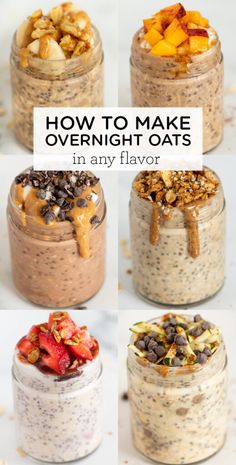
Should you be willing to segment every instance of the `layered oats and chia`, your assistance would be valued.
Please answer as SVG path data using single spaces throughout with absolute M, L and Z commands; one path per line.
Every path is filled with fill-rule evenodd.
M 134 286 L 139 295 L 153 303 L 159 303 L 173 305 L 191 304 L 211 297 L 221 288 L 224 282 L 225 262 L 225 203 L 223 190 L 220 180 L 216 174 L 207 167 L 202 171 L 144 171 L 139 173 L 134 180 L 131 193 L 130 210 L 130 226 L 133 269 L 132 273 Z
M 132 102 L 134 107 L 203 107 L 203 131 L 204 153 L 217 146 L 223 137 L 224 123 L 224 110 L 223 93 L 224 67 L 220 41 L 216 31 L 210 25 L 208 19 L 204 18 L 198 11 L 187 11 L 180 2 L 161 10 L 150 18 L 144 19 L 142 28 L 138 30 L 133 39 L 131 54 L 131 82 Z
M 197 314 L 193 316 L 170 313 L 153 320 L 135 324 L 130 328 L 133 334 L 129 345 L 128 365 L 129 396 L 131 411 L 131 422 L 134 445 L 143 455 L 157 462 L 174 465 L 181 464 L 185 465 L 206 459 L 218 451 L 223 445 L 226 437 L 227 417 L 227 373 L 226 369 L 227 361 L 225 348 L 220 329 Z
M 16 177 L 11 187 L 8 202 L 8 223 L 13 277 L 16 288 L 24 297 L 38 305 L 49 307 L 67 307 L 79 304 L 86 301 L 98 292 L 103 283 L 105 272 L 105 227 L 106 207 L 102 188 L 98 178 L 90 172 L 77 171 L 73 172 L 51 171 L 36 171 L 28 169 Z
M 31 150 L 33 149 L 33 107 L 103 107 L 103 52 L 101 40 L 99 33 L 93 25 L 87 13 L 79 9 L 73 3 L 67 2 L 53 8 L 45 15 L 41 9 L 37 10 L 20 25 L 13 39 L 11 57 L 11 72 L 13 119 L 13 126 L 16 137 L 24 145 Z
M 37 460 L 56 463 L 64 463 L 82 458 L 93 452 L 100 445 L 102 438 L 102 392 L 101 379 L 102 367 L 99 355 L 99 346 L 97 341 L 89 332 L 86 326 L 78 326 L 66 312 L 55 312 L 50 314 L 48 322 L 34 325 L 24 337 L 18 342 L 13 359 L 13 378 L 14 398 L 17 432 L 17 444 L 25 453 Z

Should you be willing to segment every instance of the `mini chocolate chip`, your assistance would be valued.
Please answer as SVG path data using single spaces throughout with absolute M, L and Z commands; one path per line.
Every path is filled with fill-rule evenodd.
M 172 326 L 168 326 L 166 329 L 166 334 L 170 334 L 175 332 L 175 328 Z
M 148 336 L 151 338 L 156 339 L 158 336 L 158 334 L 153 331 L 149 333 L 148 332 Z
M 127 401 L 129 399 L 128 394 L 127 392 L 126 392 L 122 394 L 122 399 L 123 401 Z
M 37 197 L 42 200 L 44 200 L 46 197 L 46 192 L 44 190 L 40 189 L 37 193 Z
M 43 217 L 47 212 L 51 211 L 50 210 L 50 206 L 47 204 L 41 208 L 40 212 Z
M 150 341 L 149 335 L 148 337 L 147 334 L 144 338 L 144 341 L 146 345 L 147 347 Z
M 58 197 L 65 199 L 68 197 L 68 194 L 65 192 L 61 190 L 59 190 L 58 193 Z
M 75 187 L 73 192 L 75 197 L 77 197 L 81 195 L 83 191 L 81 187 Z
M 162 329 L 167 329 L 169 326 L 169 321 L 165 321 L 162 326 L 164 328 Z
M 59 198 L 59 200 L 58 198 L 56 202 L 58 206 L 62 207 L 64 203 L 64 199 L 63 198 Z
M 54 222 L 55 216 L 54 212 L 50 211 L 46 213 L 44 217 L 44 220 L 47 225 L 51 223 L 53 220 Z
M 155 353 L 152 351 L 150 351 L 147 356 L 147 360 L 150 362 L 154 363 L 156 362 L 158 357 L 157 357 L 156 353 Z
M 188 329 L 188 325 L 184 323 L 178 323 L 178 326 L 184 329 L 185 330 L 187 330 Z
M 158 346 L 157 342 L 153 339 L 151 339 L 148 345 L 148 350 L 151 351 L 155 351 L 155 350 Z
M 203 351 L 204 354 L 208 357 L 210 357 L 212 354 L 212 352 L 210 348 L 206 347 L 205 347 Z
M 67 183 L 67 181 L 63 179 L 61 180 L 60 180 L 58 184 L 61 189 L 63 189 Z
M 66 217 L 66 216 L 65 212 L 61 211 L 58 215 L 58 217 L 61 221 L 65 221 Z
M 144 341 L 142 340 L 138 340 L 135 342 L 135 346 L 140 350 L 145 350 L 146 346 Z
M 177 357 L 175 356 L 172 360 L 172 366 L 175 367 L 181 366 L 181 360 Z
M 211 324 L 209 322 L 205 321 L 204 321 L 201 326 L 204 331 L 210 329 L 211 328 Z
M 90 220 L 90 223 L 93 224 L 99 224 L 100 222 L 100 221 L 97 215 L 93 216 Z
M 65 217 L 65 221 L 66 220 L 70 222 L 73 222 L 74 220 L 74 218 L 72 216 L 68 215 L 66 215 Z
M 206 363 L 208 358 L 206 354 L 204 353 L 199 352 L 197 356 L 197 362 L 200 364 L 204 364 Z
M 189 331 L 189 334 L 195 337 L 196 337 L 200 336 L 203 332 L 202 328 L 201 327 L 200 325 L 199 327 L 193 328 L 193 329 Z
M 202 320 L 202 318 L 200 314 L 196 314 L 194 317 L 194 322 L 198 322 Z
M 166 338 L 168 343 L 172 344 L 174 341 L 174 336 L 175 338 L 174 334 L 168 334 Z
M 178 322 L 176 318 L 172 317 L 169 319 L 170 326 L 171 325 L 172 326 L 176 326 Z
M 175 343 L 176 344 L 180 346 L 188 345 L 187 344 L 187 342 L 185 337 L 179 334 L 178 333 L 175 337 L 174 341 Z
M 87 207 L 87 203 L 85 199 L 79 199 L 77 202 L 77 206 L 82 208 Z
M 163 346 L 159 345 L 158 345 L 155 350 L 156 355 L 157 353 L 158 358 L 163 357 L 167 353 L 165 348 Z

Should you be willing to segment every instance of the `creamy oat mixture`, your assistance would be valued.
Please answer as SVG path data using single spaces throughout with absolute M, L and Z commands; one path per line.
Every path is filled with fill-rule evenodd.
M 196 302 L 211 296 L 224 284 L 224 263 L 225 219 L 223 190 L 219 179 L 214 172 L 206 167 L 202 172 L 148 171 L 137 174 L 132 187 L 130 209 L 130 222 L 133 271 L 133 280 L 135 288 L 140 295 L 153 302 L 178 305 Z
M 37 10 L 20 25 L 13 39 L 11 58 L 11 72 L 14 132 L 19 141 L 32 151 L 33 145 L 33 108 L 42 106 L 53 107 L 90 107 L 103 106 L 103 54 L 101 40 L 97 29 L 93 26 L 87 13 L 79 9 L 71 1 L 52 8 L 48 14 L 44 14 L 41 9 Z
M 105 205 L 102 189 L 98 179 L 93 174 L 86 172 L 36 172 L 30 169 L 17 176 L 12 186 L 9 198 L 8 214 L 13 276 L 17 289 L 28 299 L 40 305 L 52 307 L 56 305 L 60 307 L 64 307 L 84 302 L 95 294 L 102 285 L 104 278 L 105 236 Z M 22 266 L 27 262 L 27 266 Z
M 141 453 L 155 461 L 168 464 L 187 464 L 197 462 L 211 456 L 221 448 L 225 440 L 227 416 L 227 388 L 226 357 L 225 349 L 220 330 L 216 326 L 205 320 L 200 315 L 190 316 L 169 313 L 160 318 L 147 322 L 141 322 L 130 327 L 133 334 L 129 347 L 128 363 L 129 397 L 131 408 L 131 421 L 134 444 Z
M 94 451 L 99 445 L 102 439 L 102 405 L 101 364 L 98 354 L 98 343 L 89 333 L 86 327 L 78 327 L 66 312 L 54 312 L 49 317 L 48 322 L 33 326 L 27 335 L 20 340 L 15 351 L 13 363 L 13 379 L 15 408 L 17 427 L 17 439 L 19 447 L 26 453 L 36 459 L 51 462 L 63 463 L 84 457 Z
M 178 3 L 164 9 L 143 21 L 143 27 L 134 35 L 131 54 L 131 85 L 133 106 L 148 107 L 203 107 L 203 131 L 204 153 L 218 145 L 222 138 L 224 125 L 223 114 L 223 88 L 224 68 L 220 42 L 216 31 L 210 26 L 209 21 L 198 12 L 185 10 L 182 4 Z

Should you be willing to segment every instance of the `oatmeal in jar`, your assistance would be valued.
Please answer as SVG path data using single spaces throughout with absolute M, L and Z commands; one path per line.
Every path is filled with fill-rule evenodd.
M 64 463 L 82 458 L 90 454 L 100 445 L 102 438 L 102 387 L 101 383 L 102 369 L 99 351 L 99 345 L 95 337 L 91 336 L 86 326 L 78 326 L 71 318 L 67 312 L 54 312 L 49 315 L 48 321 L 32 326 L 27 335 L 21 338 L 17 345 L 13 360 L 13 382 L 18 446 L 27 454 L 35 459 L 47 462 Z
M 16 137 L 24 145 L 31 150 L 33 149 L 33 107 L 98 107 L 103 106 L 103 52 L 101 40 L 99 33 L 93 25 L 87 13 L 75 7 L 73 3 L 68 2 L 53 8 L 45 16 L 40 8 L 24 21 L 17 31 L 13 39 L 11 57 L 11 73 L 13 116 L 13 126 Z
M 131 422 L 134 446 L 144 455 L 155 462 L 176 465 L 193 463 L 206 459 L 218 451 L 223 445 L 226 437 L 227 417 L 227 363 L 226 352 L 220 329 L 199 315 L 192 316 L 170 313 L 159 318 L 146 322 L 137 323 L 130 328 L 133 334 L 129 347 L 128 363 L 129 398 L 131 409 Z
M 68 307 L 83 303 L 96 294 L 103 284 L 105 273 L 105 229 L 106 207 L 103 191 L 98 178 L 90 172 L 77 171 L 73 172 L 51 171 L 35 171 L 30 168 L 16 177 L 11 187 L 8 204 L 8 223 L 13 277 L 16 288 L 24 297 L 38 305 L 49 307 Z
M 225 203 L 223 190 L 220 180 L 216 174 L 207 167 L 202 171 L 148 171 L 140 172 L 134 180 L 131 193 L 130 210 L 130 221 L 131 247 L 133 267 L 133 283 L 138 294 L 152 303 L 159 303 L 173 305 L 182 305 L 194 303 L 213 296 L 223 285 L 224 281 L 225 263 Z
M 220 41 L 216 31 L 210 26 L 209 21 L 197 11 L 186 11 L 181 2 L 164 9 L 143 21 L 143 27 L 134 35 L 131 53 L 131 89 L 133 106 L 138 107 L 203 107 L 203 131 L 204 153 L 217 146 L 223 137 L 224 123 L 224 110 L 223 99 L 224 87 L 223 83 L 224 73 L 223 59 Z

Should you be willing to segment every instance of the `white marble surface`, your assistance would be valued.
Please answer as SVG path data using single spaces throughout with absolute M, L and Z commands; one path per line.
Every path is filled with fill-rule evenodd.
M 236 156 L 231 156 L 227 157 L 227 164 L 223 156 L 215 155 L 210 156 L 208 155 L 204 157 L 204 164 L 214 169 L 221 178 L 225 193 L 226 200 L 227 216 L 226 256 L 226 278 L 224 287 L 216 296 L 201 305 L 201 308 L 208 309 L 229 309 L 236 308 L 236 288 L 235 284 L 236 268 L 236 226 L 235 205 L 235 195 L 234 191 L 236 166 Z M 119 248 L 119 281 L 120 285 L 119 300 L 119 308 L 126 309 L 135 309 L 139 310 L 151 308 L 153 307 L 149 304 L 140 299 L 134 292 L 132 284 L 132 275 L 127 273 L 127 270 L 132 269 L 132 261 L 125 256 L 124 249 L 121 245 L 121 241 L 127 241 L 127 245 L 125 248 L 129 250 L 128 239 L 129 241 L 129 222 L 128 205 L 131 185 L 136 173 L 129 173 L 123 173 L 119 175 Z M 158 304 L 157 307 L 162 308 Z
M 90 330 L 100 341 L 104 372 L 104 439 L 102 445 L 91 455 L 83 460 L 82 463 L 88 465 L 102 465 L 106 463 L 113 465 L 117 465 L 117 372 L 116 368 L 117 360 L 117 313 L 112 311 L 103 313 L 91 311 L 80 312 L 72 310 L 71 315 L 79 325 L 87 324 Z M 14 414 L 13 409 L 11 382 L 11 369 L 12 357 L 15 345 L 20 338 L 25 334 L 32 325 L 47 320 L 48 311 L 40 310 L 37 313 L 25 311 L 16 311 L 1 311 L 1 327 L 0 352 L 5 355 L 0 357 L 0 465 L 29 465 L 36 462 L 28 457 L 22 457 L 16 452 L 17 446 L 15 436 Z M 81 463 L 80 460 L 74 463 Z
M 0 184 L 1 188 L 0 203 L 0 309 L 37 309 L 38 307 L 27 301 L 17 293 L 13 284 L 10 267 L 10 257 L 8 239 L 6 213 L 7 199 L 10 186 L 15 176 L 30 165 L 32 157 L 26 156 L 0 156 Z M 90 301 L 84 304 L 91 309 L 102 310 L 117 309 L 117 249 L 114 245 L 118 243 L 117 233 L 118 229 L 117 222 L 118 200 L 118 188 L 117 173 L 113 173 L 112 178 L 108 172 L 99 172 L 99 177 L 104 188 L 105 196 L 107 203 L 107 253 L 106 280 L 101 290 Z
M 236 154 L 236 139 L 235 135 L 236 121 L 236 54 L 233 52 L 232 43 L 235 32 L 236 5 L 235 0 L 227 0 L 227 2 L 222 2 L 222 0 L 205 0 L 204 2 L 193 0 L 184 0 L 182 2 L 186 9 L 199 10 L 205 16 L 210 19 L 211 24 L 218 32 L 221 39 L 225 62 L 225 134 L 223 142 L 215 149 L 210 153 L 221 154 Z M 147 1 L 139 0 L 119 0 L 119 36 L 119 106 L 130 106 L 131 102 L 130 98 L 129 71 L 129 67 L 130 45 L 134 34 L 142 25 L 142 20 L 149 17 L 162 8 L 176 2 L 169 0 L 151 0 Z
M 26 152 L 26 149 L 18 144 L 13 135 L 9 125 L 11 121 L 11 102 L 10 89 L 9 64 L 9 59 L 11 43 L 14 32 L 20 23 L 29 15 L 38 8 L 42 8 L 46 13 L 51 7 L 60 3 L 59 0 L 24 0 L 20 2 L 13 0 L 0 0 L 1 11 L 5 12 L 0 19 L 0 42 L 1 46 L 0 61 L 0 102 L 2 102 L 5 112 L 4 116 L 0 117 L 0 153 L 7 154 L 22 154 Z M 116 0 L 75 0 L 74 2 L 81 8 L 87 11 L 100 31 L 103 41 L 105 57 L 105 106 L 117 106 L 118 96 L 118 17 L 117 6 L 118 4 Z
M 129 332 L 128 328 L 135 322 L 154 318 L 164 313 L 159 310 L 149 310 L 141 311 L 120 311 L 119 324 L 119 390 L 120 394 L 119 399 L 119 464 L 122 465 L 126 464 L 131 465 L 148 465 L 152 463 L 138 453 L 132 445 L 132 441 L 129 420 L 129 403 L 121 399 L 123 393 L 127 391 L 126 356 L 127 358 L 127 345 L 129 341 Z M 234 310 L 227 311 L 217 310 L 206 310 L 202 311 L 202 307 L 197 309 L 188 311 L 190 314 L 201 313 L 204 318 L 213 322 L 221 328 L 225 342 L 228 355 L 229 385 L 229 410 L 228 433 L 226 442 L 222 450 L 213 457 L 205 461 L 204 464 L 209 465 L 234 465 L 236 462 L 236 371 L 235 359 L 236 345 L 235 337 L 236 315 Z M 181 313 L 180 310 L 175 313 Z

